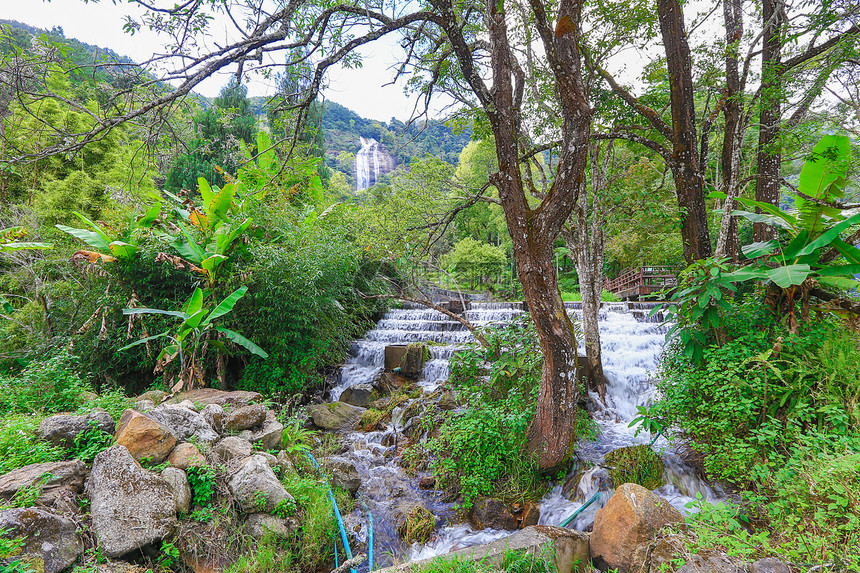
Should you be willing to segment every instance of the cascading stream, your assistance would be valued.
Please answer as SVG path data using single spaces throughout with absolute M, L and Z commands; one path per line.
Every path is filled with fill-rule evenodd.
M 652 377 L 656 371 L 668 327 L 661 324 L 661 317 L 647 316 L 655 303 L 602 303 L 599 319 L 604 371 L 607 378 L 606 405 L 593 395 L 592 402 L 598 405 L 592 415 L 601 429 L 598 441 L 578 443 L 575 468 L 562 483 L 554 487 L 539 503 L 542 525 L 560 525 L 599 490 L 601 498 L 581 513 L 569 526 L 581 530 L 590 528 L 596 511 L 606 503 L 613 492 L 607 470 L 601 467 L 605 454 L 620 447 L 650 443 L 652 436 L 629 427 L 638 407 L 652 403 L 656 390 Z M 418 478 L 406 474 L 399 465 L 398 444 L 405 428 L 402 419 L 405 404 L 393 411 L 392 421 L 384 430 L 371 432 L 351 432 L 344 437 L 350 448 L 344 455 L 356 465 L 363 482 L 359 494 L 373 513 L 378 567 L 405 557 L 412 560 L 448 553 L 454 549 L 484 543 L 511 535 L 511 531 L 490 530 L 476 531 L 467 523 L 441 526 L 426 545 L 413 544 L 410 548 L 398 538 L 393 517 L 401 507 L 420 502 L 444 522 L 454 516 L 450 504 L 440 501 L 438 493 L 419 490 Z M 330 392 L 331 400 L 337 400 L 345 389 L 356 384 L 372 382 L 383 370 L 385 345 L 429 342 L 431 359 L 425 363 L 419 385 L 428 393 L 446 382 L 449 372 L 449 359 L 474 338 L 457 322 L 439 312 L 417 305 L 407 305 L 402 308 L 389 311 L 365 337 L 353 344 L 352 353 Z M 694 476 L 693 472 L 669 448 L 667 440 L 661 436 L 653 446 L 665 462 L 664 485 L 654 491 L 680 510 L 699 493 L 707 500 L 721 499 L 721 494 Z M 508 322 L 523 312 L 521 303 L 473 303 L 465 316 L 476 326 Z M 366 520 L 357 511 L 349 519 L 360 543 L 366 539 Z M 567 303 L 569 315 L 581 315 L 580 303 Z

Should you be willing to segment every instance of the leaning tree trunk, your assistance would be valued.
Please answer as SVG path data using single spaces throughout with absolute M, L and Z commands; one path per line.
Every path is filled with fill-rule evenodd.
M 779 143 L 779 126 L 781 118 L 781 88 L 782 84 L 781 69 L 781 36 L 783 0 L 764 0 L 762 13 L 764 22 L 762 58 L 762 73 L 760 115 L 759 121 L 760 125 L 757 158 L 756 200 L 776 206 L 779 200 L 781 169 L 781 151 Z M 757 221 L 753 226 L 753 237 L 755 241 L 765 241 L 776 238 L 778 232 L 774 227 Z
M 678 0 L 657 0 L 657 7 L 659 20 L 669 71 L 670 96 L 672 123 L 672 169 L 679 207 L 682 212 L 682 235 L 684 255 L 687 262 L 708 257 L 712 254 L 703 189 L 703 179 L 697 153 L 695 94 L 692 76 L 692 61 L 684 25 L 684 16 Z

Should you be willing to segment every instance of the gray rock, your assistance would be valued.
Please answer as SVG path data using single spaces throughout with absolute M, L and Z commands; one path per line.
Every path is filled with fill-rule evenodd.
M 260 393 L 249 391 L 225 391 L 213 388 L 202 388 L 183 392 L 169 400 L 172 403 L 178 403 L 188 399 L 195 404 L 217 404 L 221 406 L 229 405 L 239 407 L 260 401 L 262 397 Z
M 145 413 L 155 409 L 155 404 L 151 400 L 143 399 L 135 402 L 134 405 L 134 409 L 140 412 Z
M 219 434 L 223 432 L 223 425 L 225 414 L 223 407 L 217 404 L 207 404 L 200 412 L 209 426 Z
M 283 434 L 284 426 L 276 418 L 273 412 L 267 411 L 265 420 L 263 424 L 259 429 L 245 430 L 239 433 L 239 437 L 247 440 L 253 443 L 257 443 L 265 450 L 278 450 L 282 449 L 283 441 Z
M 103 554 L 108 557 L 118 557 L 149 544 L 159 541 L 176 530 L 176 504 L 170 484 L 159 476 L 142 468 L 124 446 L 116 445 L 96 455 L 86 489 L 91 501 L 92 528 L 98 539 Z
M 164 404 L 149 412 L 148 416 L 166 426 L 178 440 L 187 440 L 193 436 L 202 442 L 211 443 L 217 441 L 219 436 L 206 422 L 205 418 L 197 412 L 181 406 Z
M 343 402 L 333 402 L 309 406 L 307 410 L 316 426 L 326 430 L 337 430 L 346 428 L 352 426 L 361 416 L 365 409 L 350 405 Z
M 753 563 L 748 566 L 748 573 L 791 573 L 790 569 L 786 564 L 779 560 L 774 558 L 764 558 L 766 559 L 761 559 Z
M 347 388 L 342 393 L 339 401 L 358 407 L 366 407 L 375 398 L 374 393 L 375 387 L 370 384 L 357 384 Z
M 238 432 L 250 429 L 263 424 L 266 420 L 268 409 L 261 404 L 255 404 L 253 405 L 245 406 L 228 413 L 224 422 L 224 427 L 226 431 L 233 432 Z
M 258 540 L 268 533 L 273 534 L 277 537 L 282 538 L 288 537 L 298 529 L 298 523 L 293 518 L 279 518 L 273 515 L 265 513 L 252 513 L 247 516 L 244 528 L 246 534 Z
M 293 499 L 280 482 L 264 457 L 260 455 L 254 455 L 245 459 L 240 466 L 229 478 L 228 485 L 243 512 L 248 513 L 271 512 L 278 503 L 286 499 Z
M 116 444 L 126 447 L 136 460 L 146 459 L 153 463 L 159 463 L 166 459 L 177 443 L 176 438 L 170 429 L 147 414 L 143 414 L 134 410 L 128 409 L 123 412 L 118 423 L 115 438 Z
M 192 411 L 197 412 L 199 411 L 195 404 L 190 400 L 186 399 L 176 404 L 177 406 L 182 407 L 183 407 Z
M 269 465 L 269 466 L 274 468 L 278 466 L 278 458 L 272 454 L 265 452 L 257 452 L 256 455 L 260 455 L 264 457 Z
M 33 570 L 42 570 L 46 573 L 58 573 L 71 565 L 84 551 L 83 543 L 77 533 L 75 523 L 46 511 L 34 508 L 15 508 L 0 511 L 0 529 L 7 529 L 9 538 L 24 538 L 24 544 L 18 557 Z
M 284 474 L 293 472 L 295 468 L 295 464 L 290 456 L 287 452 L 282 450 L 278 452 L 277 459 L 278 466 L 281 468 L 282 475 Z
M 728 556 L 722 555 L 712 555 L 706 558 L 700 555 L 692 555 L 689 561 L 677 570 L 677 573 L 744 573 L 744 567 L 741 565 L 732 561 Z
M 229 436 L 222 439 L 215 444 L 212 449 L 213 453 L 224 463 L 233 459 L 241 459 L 250 456 L 253 448 L 252 444 L 247 440 L 234 436 Z
M 331 474 L 332 484 L 350 492 L 353 496 L 357 492 L 362 483 L 357 469 L 354 464 L 344 459 L 332 458 L 328 460 L 328 466 Z
M 115 424 L 109 413 L 103 410 L 96 410 L 89 414 L 82 416 L 59 414 L 47 417 L 40 424 L 38 432 L 41 439 L 61 447 L 72 448 L 76 437 L 90 427 L 90 421 L 95 422 L 96 427 L 109 434 L 113 435 L 115 430 Z
M 190 512 L 192 496 L 186 473 L 182 470 L 174 467 L 168 467 L 161 471 L 161 476 L 170 486 L 174 497 L 176 512 L 182 514 Z
M 82 492 L 87 473 L 87 466 L 79 460 L 71 460 L 69 461 L 32 464 L 14 470 L 0 477 L 0 500 L 7 500 L 12 498 L 19 489 L 40 483 L 46 474 L 51 475 L 43 485 L 37 502 L 46 505 L 52 505 L 63 491 L 75 494 Z

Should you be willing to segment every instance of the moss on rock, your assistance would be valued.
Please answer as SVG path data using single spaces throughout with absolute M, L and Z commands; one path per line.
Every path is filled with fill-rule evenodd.
M 658 455 L 647 445 L 632 446 L 620 448 L 608 453 L 605 458 L 606 465 L 610 467 L 609 473 L 616 489 L 625 483 L 635 483 L 649 490 L 653 490 L 663 484 L 663 464 Z

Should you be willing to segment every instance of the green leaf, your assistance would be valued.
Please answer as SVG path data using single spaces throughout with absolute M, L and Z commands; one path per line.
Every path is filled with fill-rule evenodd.
M 198 186 L 201 196 L 204 208 L 205 209 L 212 200 L 215 195 L 208 181 L 203 177 L 198 177 Z
M 263 358 L 266 359 L 269 355 L 257 345 L 240 334 L 234 331 L 221 327 L 217 327 L 218 331 L 223 333 L 231 341 L 245 348 L 254 354 Z
M 232 206 L 235 193 L 235 185 L 231 183 L 227 183 L 222 189 L 209 203 L 204 203 L 204 207 L 207 215 L 213 220 L 213 228 L 216 221 L 225 221 L 227 214 Z
M 230 312 L 238 301 L 247 293 L 247 286 L 243 285 L 219 303 L 206 318 L 202 326 L 206 326 L 216 319 Z
M 802 255 L 809 254 L 816 249 L 827 247 L 834 239 L 838 238 L 841 232 L 860 221 L 860 212 L 851 217 L 840 222 L 822 233 L 818 238 L 813 241 L 805 248 L 797 254 Z
M 733 282 L 743 282 L 751 280 L 762 280 L 767 278 L 768 269 L 757 267 L 754 268 L 746 267 L 737 270 L 733 272 L 724 274 L 723 277 L 729 279 Z
M 74 214 L 87 224 L 108 243 L 112 241 L 111 237 L 105 233 L 103 229 L 98 225 L 79 212 L 73 211 Z
M 852 290 L 860 288 L 860 281 L 842 276 L 825 276 L 818 279 L 819 282 L 839 289 Z
M 799 177 L 798 189 L 801 193 L 816 199 L 833 202 L 844 196 L 845 176 L 849 167 L 850 145 L 848 136 L 823 135 L 804 164 Z M 798 225 L 802 228 L 808 230 L 812 237 L 820 233 L 825 223 L 823 215 L 833 216 L 833 209 L 797 196 L 795 200 L 795 207 L 799 210 Z
M 182 256 L 199 265 L 207 255 L 203 248 L 198 245 L 188 228 L 180 221 L 176 222 L 183 234 L 186 240 L 184 243 L 181 239 L 177 239 L 173 246 Z
M 795 217 L 776 206 L 769 203 L 758 201 L 741 197 L 737 197 L 737 201 L 748 207 L 758 208 L 767 213 L 781 219 L 788 224 L 790 228 L 797 228 L 797 220 Z
M 0 243 L 0 251 L 38 250 L 42 250 L 53 249 L 53 243 L 33 242 L 9 242 L 7 243 Z
M 147 210 L 146 210 L 139 220 L 137 221 L 136 226 L 139 228 L 150 228 L 152 224 L 158 217 L 160 213 L 161 204 L 157 203 Z
M 185 319 L 189 316 L 186 313 L 178 311 L 168 311 L 159 309 L 143 308 L 126 308 L 121 310 L 124 315 L 153 314 L 170 316 Z
M 809 233 L 805 230 L 801 230 L 792 240 L 789 244 L 783 251 L 783 256 L 787 259 L 794 259 L 809 241 Z
M 185 312 L 187 315 L 191 315 L 197 312 L 202 309 L 203 305 L 204 295 L 202 291 L 198 286 L 189 298 L 185 306 Z
M 276 159 L 275 153 L 273 149 L 271 140 L 265 131 L 258 131 L 256 140 L 257 144 L 258 155 L 257 162 L 260 169 L 267 172 L 275 163 Z
M 180 330 L 185 330 L 197 328 L 201 323 L 206 313 L 205 309 L 200 309 L 195 312 L 186 318 L 180 326 Z
M 129 259 L 140 250 L 138 246 L 120 241 L 114 241 L 108 245 L 110 252 L 118 258 L 125 259 Z
M 849 261 L 855 263 L 860 263 L 860 249 L 847 243 L 841 239 L 837 239 L 832 242 L 831 246 L 835 248 Z
M 851 276 L 860 273 L 860 264 L 855 263 L 855 264 L 832 266 L 821 269 L 815 272 L 819 276 Z
M 149 341 L 168 336 L 169 332 L 164 332 L 159 334 L 143 338 L 136 341 L 120 348 L 116 351 L 118 352 L 140 345 L 145 343 Z
M 769 254 L 779 246 L 779 243 L 775 240 L 771 240 L 764 242 L 756 242 L 742 247 L 742 251 L 746 257 L 751 258 L 757 258 L 757 257 Z
M 103 233 L 97 233 L 83 229 L 73 228 L 63 225 L 57 224 L 56 227 L 62 231 L 74 236 L 88 245 L 104 251 L 109 251 L 109 247 L 110 241 L 106 239 Z
M 806 264 L 797 264 L 791 265 L 783 266 L 767 270 L 767 277 L 781 288 L 787 288 L 792 285 L 798 285 L 802 283 L 811 272 L 810 266 Z
M 218 254 L 212 255 L 201 261 L 201 267 L 205 270 L 211 272 L 215 270 L 220 264 L 227 260 L 228 257 Z
M 739 216 L 747 219 L 753 222 L 765 223 L 769 225 L 780 227 L 787 230 L 793 230 L 793 226 L 780 217 L 766 214 L 762 214 L 739 210 L 732 211 L 732 216 Z

